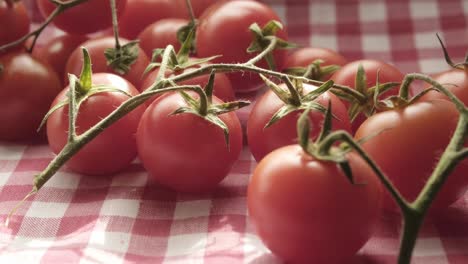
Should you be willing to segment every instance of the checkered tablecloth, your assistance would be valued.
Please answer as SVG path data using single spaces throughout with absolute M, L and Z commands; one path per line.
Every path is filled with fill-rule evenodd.
M 0 225 L 0 263 L 230 263 L 267 264 L 281 263 L 259 241 L 247 216 L 246 199 L 246 187 L 251 173 L 256 164 L 246 146 L 231 173 L 214 192 L 202 195 L 186 195 L 173 192 L 149 182 L 147 174 L 137 160 L 125 171 L 112 177 L 92 177 L 80 175 L 63 168 L 37 195 L 25 202 L 13 216 L 8 227 Z M 468 48 L 468 0 L 416 0 L 412 1 L 396 0 L 381 1 L 267 0 L 286 22 L 291 39 L 297 43 L 335 49 L 351 60 L 363 58 L 377 58 L 396 64 L 402 71 L 432 73 L 447 69 L 435 33 L 439 32 L 446 42 L 450 53 L 456 61 L 462 60 Z M 414 263 L 429 264 L 468 264 L 468 194 L 449 209 L 437 216 L 428 218 L 420 236 L 414 256 Z M 9 211 L 31 190 L 33 176 L 44 168 L 53 156 L 46 145 L 22 145 L 0 142 L 0 222 L 4 222 Z M 374 236 L 350 263 L 396 263 L 400 222 L 394 215 L 384 215 Z M 239 114 L 245 120 L 248 109 Z M 33 11 L 32 1 L 26 1 Z M 54 34 L 55 30 L 49 29 L 48 34 Z

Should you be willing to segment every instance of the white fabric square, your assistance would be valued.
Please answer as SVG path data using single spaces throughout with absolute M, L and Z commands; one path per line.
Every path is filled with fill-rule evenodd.
M 440 48 L 440 45 L 436 36 L 434 32 L 426 32 L 422 33 L 415 33 L 414 35 L 416 48 L 418 49 L 423 48 Z M 441 53 L 442 55 L 442 51 L 441 49 Z
M 79 182 L 81 178 L 81 175 L 76 173 L 60 172 L 59 172 L 50 179 L 47 183 L 47 187 L 61 188 L 66 189 L 76 189 L 78 186 Z
M 423 257 L 434 256 L 440 257 L 441 256 L 445 256 L 445 250 L 440 239 L 438 238 L 419 238 L 416 243 L 415 249 L 413 255 L 414 256 L 419 256 Z
M 193 234 L 178 235 L 172 236 L 168 239 L 168 244 L 166 254 L 166 256 L 186 256 L 190 259 L 196 259 L 197 256 L 203 256 L 207 245 L 207 233 L 197 233 Z
M 3 142 L 0 146 L 0 160 L 17 160 L 21 158 L 26 147 L 25 145 L 12 144 Z
M 335 3 L 331 1 L 330 2 L 320 1 L 314 2 L 312 1 L 309 6 L 309 20 L 311 24 L 335 24 L 337 19 L 336 18 L 336 12 Z
M 69 205 L 68 203 L 43 202 L 38 201 L 34 201 L 31 205 L 27 213 L 26 214 L 27 217 L 35 217 L 48 219 L 55 218 L 61 218 L 64 216 L 67 209 Z
M 130 234 L 121 232 L 107 232 L 103 229 L 99 228 L 99 229 L 95 228 L 93 231 L 89 240 L 89 247 L 99 248 L 104 249 L 108 251 L 111 251 L 123 253 L 127 252 L 129 246 L 130 240 Z
M 439 13 L 438 12 L 438 6 L 436 2 L 434 1 L 410 1 L 410 9 L 411 15 L 414 19 L 423 18 L 437 18 Z
M 176 206 L 174 214 L 174 218 L 175 220 L 180 219 L 184 219 L 209 216 L 210 214 L 211 205 L 211 201 L 209 200 L 198 200 L 194 201 L 190 201 L 178 202 Z
M 443 59 L 441 58 L 438 58 L 434 59 L 421 59 L 419 62 L 420 71 L 423 73 L 428 74 L 439 72 L 440 72 L 447 69 L 447 65 Z
M 359 5 L 359 9 L 360 21 L 365 22 L 386 21 L 387 17 L 386 12 L 386 6 L 384 2 L 378 2 L 374 3 L 370 2 L 364 2 Z
M 140 202 L 139 200 L 125 199 L 106 199 L 103 203 L 100 213 L 102 215 L 120 216 L 124 216 L 134 218 L 137 216 L 139 208 Z
M 337 40 L 337 36 L 333 35 L 326 35 L 322 34 L 320 35 L 316 35 L 312 36 L 310 41 L 311 45 L 311 46 L 316 47 L 329 48 L 327 49 L 337 50 L 338 46 Z
M 372 35 L 363 35 L 362 38 L 363 51 L 368 52 L 378 52 L 389 51 L 390 49 L 390 42 L 388 36 L 383 34 L 374 34 Z

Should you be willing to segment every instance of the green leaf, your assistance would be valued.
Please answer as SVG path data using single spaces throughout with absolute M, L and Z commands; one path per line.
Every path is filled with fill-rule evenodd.
M 177 54 L 177 57 L 180 65 L 188 61 L 189 60 L 189 56 L 191 52 L 194 41 L 195 33 L 195 28 L 193 27 L 189 32 L 186 37 L 179 50 Z
M 184 91 L 180 91 L 179 93 L 188 106 L 192 108 L 197 111 L 198 111 L 200 107 L 200 103 L 195 99 L 187 93 Z
M 177 109 L 168 115 L 172 116 L 170 115 L 176 115 L 186 113 L 194 114 L 198 116 L 199 116 L 198 113 L 191 108 L 189 107 L 181 107 Z
M 348 160 L 344 159 L 345 160 L 338 161 L 337 164 L 341 169 L 342 170 L 349 181 L 350 183 L 354 185 L 355 183 L 353 175 L 352 170 L 351 168 Z
M 99 93 L 112 92 L 120 93 L 125 95 L 129 97 L 129 98 L 133 97 L 130 93 L 124 90 L 109 86 L 105 85 L 94 85 L 86 95 L 88 97 Z
M 145 69 L 142 75 L 143 77 L 147 75 L 148 73 L 161 66 L 161 63 L 157 62 L 159 63 L 150 63 Z
M 217 55 L 213 56 L 204 58 L 191 59 L 183 63 L 178 65 L 179 70 L 180 69 L 184 69 L 189 68 L 193 66 L 202 64 L 208 62 L 209 62 L 217 58 L 222 57 L 222 55 Z
M 348 110 L 348 115 L 351 122 L 352 123 L 361 111 L 361 106 L 357 103 L 352 103 L 349 109 Z
M 436 35 L 442 48 L 445 60 L 450 67 L 456 68 L 456 66 L 453 61 L 452 61 L 444 44 L 441 38 L 437 32 Z
M 132 41 L 120 47 L 120 49 L 112 48 L 107 48 L 104 53 L 107 60 L 107 65 L 113 69 L 117 74 L 123 75 L 127 73 L 130 69 L 131 65 L 135 63 L 138 57 L 139 53 L 139 46 L 138 41 Z
M 275 47 L 277 49 L 293 49 L 298 47 L 298 45 L 294 43 L 289 42 L 282 39 L 277 39 L 277 43 Z
M 306 94 L 303 98 L 304 101 L 310 101 L 315 99 L 322 94 L 329 90 L 333 87 L 334 83 L 332 80 L 330 80 L 324 83 L 316 89 L 313 90 Z
M 214 115 L 208 115 L 204 116 L 205 119 L 206 120 L 222 129 L 223 131 L 224 136 L 226 145 L 229 151 L 230 149 L 229 133 L 229 129 L 227 126 L 218 116 Z
M 212 99 L 214 87 L 215 75 L 215 70 L 212 70 L 210 74 L 208 82 L 205 86 L 204 88 L 208 101 L 209 105 L 210 104 L 212 103 Z
M 92 76 L 91 61 L 90 56 L 87 49 L 84 47 L 82 47 L 83 61 L 82 69 L 80 75 L 80 80 L 79 78 L 80 86 L 78 87 L 81 91 L 78 92 L 85 92 L 92 88 Z
M 262 31 L 263 35 L 268 36 L 276 35 L 279 30 L 283 29 L 283 26 L 279 21 L 275 20 L 271 20 L 263 27 Z
M 41 121 L 41 122 L 37 130 L 39 132 L 45 124 L 49 117 L 57 110 L 63 107 L 69 103 L 69 100 L 67 99 L 64 100 L 55 105 L 49 110 Z
M 362 64 L 359 64 L 355 80 L 355 86 L 356 90 L 363 94 L 366 94 L 367 83 L 366 79 L 366 75 Z
M 153 50 L 152 55 L 151 62 L 160 62 L 162 58 L 163 54 L 165 50 L 165 48 L 158 48 Z
M 307 69 L 304 67 L 291 67 L 283 70 L 283 73 L 285 73 L 289 75 L 300 76 L 304 76 L 304 73 L 305 75 Z
M 299 144 L 305 152 L 309 153 L 308 149 L 309 145 L 309 135 L 311 130 L 311 126 L 309 118 L 309 115 L 310 109 L 306 109 L 300 116 L 297 122 L 297 131 Z
M 325 137 L 329 135 L 331 133 L 332 129 L 332 105 L 330 99 L 328 102 L 328 107 L 326 110 L 324 121 L 318 138 L 318 142 L 323 141 Z
M 208 113 L 218 115 L 237 110 L 246 106 L 250 105 L 250 102 L 248 101 L 233 101 L 235 102 L 230 102 L 214 105 L 210 106 Z
M 278 98 L 286 104 L 289 104 L 290 100 L 290 96 L 288 92 L 283 89 L 262 74 L 259 74 L 261 78 L 265 83 L 278 97 Z
M 295 106 L 290 105 L 286 105 L 282 107 L 271 117 L 271 118 L 264 128 L 265 129 L 271 126 L 284 117 L 289 114 L 293 112 L 298 110 L 299 109 Z
M 197 28 L 196 23 L 193 22 L 195 21 L 190 21 L 188 24 L 180 28 L 177 32 L 177 38 L 180 44 L 181 44 L 181 48 L 178 53 L 180 53 L 182 49 L 186 50 L 188 56 L 191 53 L 195 53 L 196 51 L 195 42 L 196 26 Z

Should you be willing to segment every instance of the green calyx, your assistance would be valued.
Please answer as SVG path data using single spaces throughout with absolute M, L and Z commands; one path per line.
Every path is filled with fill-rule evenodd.
M 137 40 L 128 43 L 118 48 L 107 48 L 104 53 L 107 61 L 107 65 L 113 69 L 117 73 L 121 75 L 127 74 L 131 67 L 131 65 L 135 63 L 138 58 L 139 52 L 139 45 Z
M 318 138 L 314 141 L 309 139 L 309 134 L 311 129 L 311 124 L 309 118 L 310 108 L 305 109 L 298 120 L 297 125 L 298 140 L 300 145 L 304 152 L 320 161 L 332 162 L 339 166 L 351 184 L 356 184 L 352 174 L 352 170 L 346 157 L 346 154 L 352 150 L 345 145 L 335 146 L 332 143 L 337 140 L 332 138 L 332 107 L 329 100 L 328 107 L 326 108 L 324 122 Z
M 262 28 L 256 23 L 252 24 L 249 28 L 250 32 L 251 30 L 253 40 L 247 49 L 247 53 L 259 53 L 266 49 L 269 45 L 272 38 L 276 38 L 276 44 L 274 49 L 287 49 L 296 47 L 297 46 L 277 37 L 276 36 L 277 32 L 283 29 L 283 27 L 281 23 L 275 20 L 271 20 Z M 266 62 L 271 70 L 276 70 L 276 66 L 274 60 L 272 52 L 269 52 L 265 57 Z
M 284 106 L 282 107 L 276 112 L 265 126 L 267 128 L 273 125 L 284 117 L 291 113 L 295 111 L 301 110 L 312 109 L 324 113 L 326 112 L 326 108 L 320 104 L 314 101 L 315 99 L 325 92 L 332 88 L 333 84 L 331 80 L 326 82 L 316 89 L 305 94 L 303 94 L 303 84 L 300 80 L 294 79 L 292 81 L 288 78 L 284 79 L 287 89 L 281 87 L 264 76 L 260 75 L 268 87 L 277 95 L 280 100 L 284 102 Z
M 178 34 L 178 38 L 185 37 L 180 49 L 176 54 L 174 50 L 171 51 L 171 55 L 166 68 L 173 71 L 177 71 L 185 69 L 208 62 L 214 59 L 219 57 L 219 55 L 205 58 L 193 59 L 190 58 L 194 45 L 195 29 L 195 25 L 190 24 L 179 30 Z M 157 68 L 161 67 L 161 61 L 164 53 L 167 48 L 173 48 L 172 46 L 161 49 L 155 49 L 152 55 L 151 62 L 144 71 L 143 75 L 145 75 Z
M 376 85 L 371 87 L 367 87 L 367 80 L 365 71 L 362 65 L 360 64 L 357 71 L 355 79 L 355 90 L 361 95 L 362 99 L 358 99 L 352 95 L 344 92 L 343 91 L 333 90 L 333 93 L 341 98 L 350 102 L 351 104 L 348 110 L 348 114 L 351 122 L 353 122 L 357 116 L 361 113 L 367 116 L 371 116 L 378 110 L 384 106 L 388 102 L 387 98 L 380 102 L 378 99 L 381 95 L 394 88 L 400 85 L 401 83 L 391 82 L 380 84 L 378 80 L 379 72 L 377 72 L 377 78 Z M 391 100 L 394 100 L 393 96 L 388 98 Z
M 212 101 L 215 74 L 216 73 L 212 72 L 208 83 L 201 92 L 198 99 L 194 98 L 189 94 L 183 91 L 178 92 L 182 97 L 187 105 L 187 106 L 176 109 L 171 115 L 175 115 L 180 114 L 187 113 L 196 115 L 217 126 L 223 131 L 226 144 L 229 150 L 230 145 L 229 136 L 229 129 L 227 125 L 223 122 L 219 115 L 237 110 L 250 104 L 250 101 L 239 101 L 229 102 L 218 104 L 214 104 Z
M 72 111 L 77 114 L 81 104 L 90 97 L 96 94 L 108 92 L 116 92 L 124 94 L 128 96 L 128 97 L 132 97 L 132 95 L 120 89 L 113 87 L 105 85 L 94 85 L 92 81 L 92 73 L 91 60 L 87 49 L 83 47 L 82 49 L 83 55 L 83 64 L 81 73 L 79 78 L 72 74 L 68 75 L 69 79 L 69 83 L 70 89 L 67 93 L 67 98 L 71 96 L 75 98 L 76 103 L 75 108 L 77 108 Z M 45 123 L 52 113 L 61 108 L 69 104 L 70 100 L 66 99 L 57 104 L 48 111 L 42 120 L 39 126 L 38 131 L 42 128 Z
M 323 65 L 323 60 L 318 59 L 314 61 L 306 67 L 293 67 L 284 69 L 283 72 L 287 74 L 304 77 L 309 79 L 321 81 L 324 81 L 326 76 L 328 76 L 333 73 L 340 69 L 340 66 L 336 65 L 321 66 L 322 63 Z

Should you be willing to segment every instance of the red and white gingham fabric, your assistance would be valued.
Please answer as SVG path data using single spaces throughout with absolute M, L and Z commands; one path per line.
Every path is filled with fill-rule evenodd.
M 231 173 L 214 192 L 202 195 L 187 195 L 175 193 L 149 182 L 147 174 L 138 162 L 123 172 L 111 177 L 92 177 L 80 175 L 63 169 L 35 196 L 23 204 L 11 219 L 9 227 L 0 226 L 0 263 L 231 263 L 268 264 L 281 263 L 259 241 L 247 216 L 246 199 L 246 187 L 251 173 L 256 164 L 246 147 Z M 327 47 L 339 51 L 350 60 L 362 58 L 377 58 L 394 63 L 404 72 L 434 73 L 447 68 L 434 33 L 439 32 L 446 42 L 450 53 L 456 61 L 460 61 L 468 49 L 468 0 L 417 0 L 413 1 L 395 0 L 379 1 L 271 0 L 266 2 L 272 5 L 286 23 L 292 40 L 300 44 Z M 468 264 L 468 194 L 453 206 L 438 216 L 428 218 L 420 236 L 412 263 L 437 264 Z M 4 222 L 9 211 L 31 190 L 33 176 L 44 168 L 53 156 L 46 145 L 18 145 L 0 142 L 0 221 Z M 396 263 L 400 223 L 397 217 L 384 215 L 374 236 L 350 263 Z M 248 110 L 239 113 L 245 121 Z M 31 1 L 26 1 L 33 10 Z

